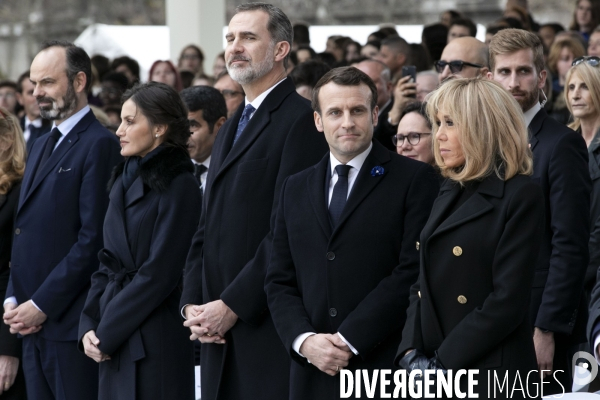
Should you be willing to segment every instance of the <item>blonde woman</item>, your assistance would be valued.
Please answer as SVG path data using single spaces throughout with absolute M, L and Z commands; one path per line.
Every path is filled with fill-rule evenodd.
M 596 280 L 596 274 L 600 261 L 600 137 L 599 133 L 600 129 L 600 58 L 593 56 L 590 57 L 581 57 L 573 61 L 573 65 L 567 74 L 564 95 L 567 106 L 573 117 L 573 122 L 568 126 L 582 135 L 588 148 L 588 154 L 589 170 L 592 181 L 592 188 L 590 208 L 590 223 L 589 260 L 584 283 L 584 289 L 588 302 Z
M 25 166 L 25 142 L 23 138 L 23 134 L 17 119 L 5 109 L 0 107 L 0 299 L 4 300 L 9 279 L 10 270 L 9 266 L 10 260 L 14 218 L 17 208 L 21 183 Z M 16 335 L 10 334 L 8 325 L 0 323 L 0 399 L 4 400 L 17 399 L 25 399 L 25 388 L 23 375 L 20 365 L 21 341 Z
M 528 305 L 534 274 L 535 260 L 540 249 L 544 216 L 542 191 L 531 179 L 532 161 L 527 138 L 527 129 L 520 107 L 508 92 L 495 82 L 482 79 L 455 79 L 447 82 L 428 99 L 427 111 L 433 124 L 435 162 L 446 179 L 417 244 L 421 262 L 419 279 L 412 289 L 408 315 L 397 357 L 400 366 L 410 371 L 417 369 L 479 369 L 475 391 L 482 398 L 487 398 L 487 373 L 495 371 L 503 380 L 506 372 L 510 383 L 514 381 L 517 371 L 523 376 L 537 367 L 531 327 L 528 317 Z M 496 398 L 508 397 L 511 393 L 496 393 Z M 538 377 L 534 374 L 529 383 Z

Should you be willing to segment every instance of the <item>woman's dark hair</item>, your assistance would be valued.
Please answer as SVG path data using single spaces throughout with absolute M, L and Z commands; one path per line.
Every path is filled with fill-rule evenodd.
M 430 56 L 431 60 L 440 60 L 443 50 L 447 43 L 448 27 L 440 23 L 436 23 L 434 24 L 428 25 L 423 28 L 422 37 L 422 43 L 428 51 Z
M 124 56 L 116 58 L 112 61 L 111 68 L 112 70 L 116 70 L 120 65 L 125 65 L 131 72 L 133 76 L 139 80 L 140 76 L 140 67 L 138 62 L 134 59 L 127 56 Z
M 416 112 L 424 118 L 429 129 L 432 129 L 432 124 L 426 112 L 427 103 L 423 102 L 415 101 L 417 102 L 412 102 L 407 105 L 402 111 L 401 115 L 400 120 L 408 114 L 412 112 Z
M 320 61 L 314 60 L 310 60 L 303 63 L 299 64 L 290 72 L 289 76 L 293 81 L 296 87 L 306 85 L 313 88 L 317 83 L 327 72 L 331 70 L 330 66 Z
M 420 72 L 432 69 L 433 63 L 427 50 L 422 44 L 413 43 L 409 44 L 411 54 L 410 58 L 416 67 L 416 71 Z
M 170 146 L 186 148 L 190 134 L 187 109 L 178 93 L 171 86 L 158 82 L 146 82 L 148 83 L 139 84 L 128 90 L 124 94 L 122 99 L 123 103 L 128 100 L 132 100 L 135 104 L 137 108 L 148 120 L 150 126 L 161 125 L 166 125 L 167 127 L 163 144 Z

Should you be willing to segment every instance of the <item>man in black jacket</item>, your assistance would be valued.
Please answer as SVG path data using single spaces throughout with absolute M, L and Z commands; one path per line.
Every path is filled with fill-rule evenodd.
M 201 369 L 202 398 L 207 400 L 222 399 L 239 399 L 266 400 L 287 398 L 289 385 L 289 356 L 279 340 L 268 311 L 264 283 L 270 253 L 271 231 L 280 191 L 285 178 L 314 164 L 324 155 L 327 149 L 323 135 L 316 130 L 308 101 L 299 96 L 291 79 L 286 77 L 286 67 L 292 40 L 292 26 L 286 15 L 278 8 L 264 2 L 239 5 L 229 25 L 225 55 L 229 75 L 243 86 L 246 98 L 235 114 L 222 126 L 214 145 L 204 194 L 202 216 L 188 256 L 181 305 L 186 320 L 185 325 L 191 327 L 192 339 L 199 338 L 202 343 Z
M 544 395 L 571 391 L 572 382 L 571 359 L 576 345 L 585 341 L 585 324 L 587 320 L 587 307 L 583 293 L 583 284 L 589 256 L 588 249 L 591 181 L 588 169 L 588 159 L 586 146 L 582 137 L 549 117 L 538 100 L 546 78 L 541 40 L 534 34 L 523 30 L 507 29 L 496 34 L 490 44 L 490 70 L 489 77 L 503 85 L 521 106 L 530 132 L 530 147 L 533 153 L 534 169 L 532 180 L 542 187 L 545 199 L 546 219 L 542 248 L 537 261 L 531 301 L 531 321 L 534 328 L 534 341 L 539 369 L 544 371 L 548 384 L 544 383 Z M 548 378 L 556 371 L 554 380 Z

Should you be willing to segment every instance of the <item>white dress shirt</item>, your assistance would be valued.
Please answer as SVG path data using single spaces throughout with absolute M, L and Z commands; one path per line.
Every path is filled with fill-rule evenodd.
M 345 164 L 352 167 L 348 173 L 348 197 L 355 182 L 358 174 L 372 148 L 372 142 L 367 149 Z M 331 201 L 334 186 L 337 182 L 338 178 L 337 172 L 335 171 L 335 167 L 343 163 L 336 159 L 334 155 L 330 152 L 330 164 L 331 176 L 328 195 L 328 205 Z M 307 332 L 297 336 L 292 345 L 293 348 L 300 356 L 304 357 L 300 352 L 300 348 L 305 340 L 310 336 L 315 335 L 315 332 Z M 355 355 L 358 355 L 358 351 L 344 338 L 340 332 L 338 332 L 339 337 L 344 341 Z
M 529 126 L 531 122 L 535 116 L 541 109 L 542 108 L 539 102 L 537 102 L 532 108 L 525 112 L 524 113 L 525 120 L 526 122 L 526 126 Z
M 206 171 L 202 173 L 200 177 L 201 183 L 200 187 L 202 190 L 203 194 L 205 190 L 206 182 L 208 171 L 210 164 L 211 156 L 209 155 L 203 162 L 199 163 L 193 160 L 191 161 L 196 165 L 204 165 L 207 169 Z
M 24 127 L 23 133 L 25 142 L 26 142 L 30 139 L 31 133 L 30 127 L 32 126 L 36 128 L 41 128 L 42 124 L 42 120 L 41 117 L 36 119 L 32 121 L 29 120 L 27 116 L 25 116 L 24 119 Z
M 58 127 L 61 133 L 61 137 L 58 139 L 57 143 L 54 148 L 55 149 L 57 148 L 64 138 L 80 121 L 91 109 L 87 104 L 79 111 L 74 114 L 58 125 Z M 16 297 L 13 296 L 6 299 L 3 304 L 12 303 L 16 305 L 18 304 Z M 43 312 L 35 303 L 31 300 L 32 303 L 38 310 Z M 53 129 L 57 126 L 54 122 L 51 129 Z
M 287 78 L 284 78 L 263 92 L 258 96 L 251 102 L 249 102 L 247 97 L 245 97 L 245 105 L 246 107 L 249 103 L 250 104 L 254 107 L 255 111 L 249 116 L 249 119 L 251 119 L 262 103 L 270 92 L 278 85 L 286 79 Z

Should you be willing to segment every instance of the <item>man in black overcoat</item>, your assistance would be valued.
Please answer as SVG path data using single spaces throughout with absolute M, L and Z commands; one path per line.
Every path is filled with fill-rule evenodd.
M 316 126 L 325 136 L 331 150 L 318 164 L 289 178 L 284 185 L 278 207 L 272 254 L 265 286 L 274 323 L 287 351 L 295 362 L 291 365 L 290 400 L 340 398 L 339 369 L 359 370 L 393 369 L 393 361 L 405 320 L 410 286 L 417 280 L 419 266 L 417 241 L 439 189 L 437 173 L 429 165 L 400 156 L 384 148 L 372 135 L 378 114 L 376 86 L 366 74 L 353 67 L 333 69 L 323 77 L 314 89 L 313 104 Z M 377 389 L 376 398 L 382 393 Z
M 296 93 L 294 84 L 286 75 L 286 66 L 292 41 L 292 24 L 281 10 L 269 4 L 253 3 L 239 6 L 229 25 L 225 55 L 230 76 L 242 85 L 246 96 L 244 103 L 220 130 L 213 148 L 207 182 L 204 193 L 202 217 L 188 256 L 181 303 L 186 325 L 191 327 L 193 339 L 199 338 L 203 344 L 201 360 L 202 399 L 268 400 L 288 398 L 289 388 L 289 357 L 275 330 L 267 305 L 264 283 L 272 236 L 270 232 L 283 182 L 288 176 L 315 164 L 327 151 L 325 139 L 315 128 L 309 103 Z
M 513 96 L 521 106 L 530 132 L 530 147 L 533 153 L 534 169 L 532 180 L 540 185 L 543 191 L 546 218 L 541 251 L 538 256 L 532 292 L 530 313 L 539 370 L 544 370 L 548 384 L 544 382 L 544 395 L 562 393 L 571 390 L 572 382 L 571 362 L 578 344 L 585 341 L 585 325 L 587 321 L 587 306 L 584 295 L 583 286 L 589 256 L 588 252 L 591 184 L 586 144 L 581 136 L 548 116 L 539 101 L 546 78 L 541 40 L 534 34 L 523 30 L 507 29 L 496 34 L 490 44 L 490 72 L 488 76 L 503 85 Z

